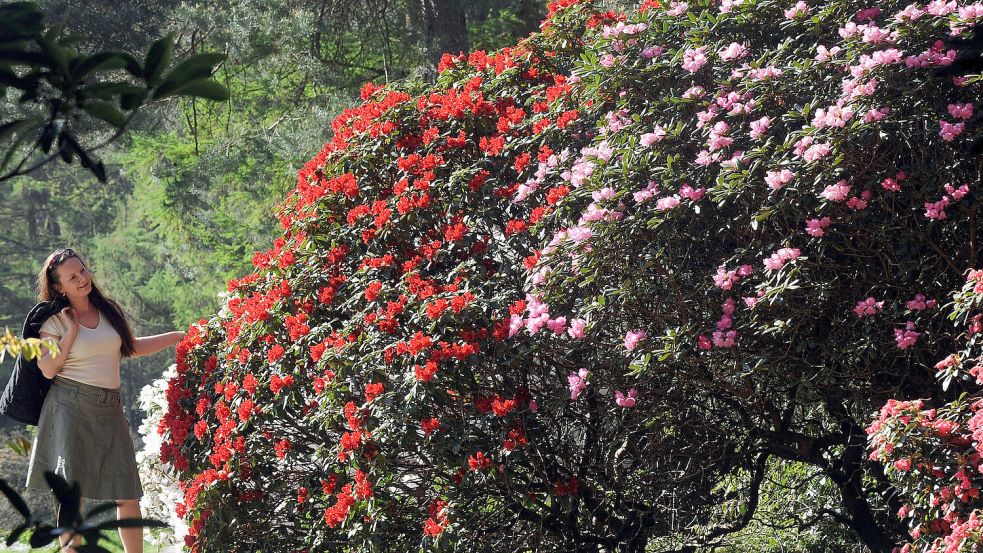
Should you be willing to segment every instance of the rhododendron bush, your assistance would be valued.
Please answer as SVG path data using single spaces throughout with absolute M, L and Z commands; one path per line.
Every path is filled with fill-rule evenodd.
M 190 549 L 211 552 L 235 542 L 242 550 L 689 550 L 721 544 L 754 521 L 763 483 L 778 460 L 812 466 L 841 501 L 801 512 L 801 525 L 834 521 L 875 552 L 905 541 L 904 518 L 932 516 L 920 507 L 897 513 L 915 487 L 868 457 L 866 428 L 870 415 L 889 399 L 955 400 L 965 380 L 937 389 L 932 366 L 963 344 L 945 309 L 976 264 L 978 159 L 968 154 L 977 79 L 937 73 L 954 60 L 953 36 L 970 33 L 980 5 L 831 2 L 819 4 L 752 1 L 645 3 L 633 14 L 601 13 L 589 3 L 553 2 L 542 32 L 499 52 L 445 56 L 436 85 L 365 86 L 362 103 L 334 120 L 332 142 L 298 174 L 297 187 L 279 207 L 283 235 L 254 259 L 255 272 L 231 283 L 223 311 L 193 327 L 178 351 L 178 374 L 169 385 L 160 456 L 179 472 L 185 496 L 177 511 L 188 521 Z M 930 447 L 926 454 L 946 455 L 951 449 Z
M 887 472 L 906 499 L 897 516 L 909 520 L 912 540 L 901 551 L 964 552 L 978 551 L 983 543 L 983 503 L 979 494 L 983 483 L 983 397 L 979 390 L 983 382 L 983 312 L 983 271 L 970 271 L 966 284 L 953 298 L 953 319 L 957 322 L 958 349 L 941 359 L 934 367 L 944 389 L 962 382 L 971 394 L 961 394 L 958 400 L 933 408 L 921 399 L 903 401 L 889 400 L 869 429 L 873 449 L 871 457 L 885 463 Z

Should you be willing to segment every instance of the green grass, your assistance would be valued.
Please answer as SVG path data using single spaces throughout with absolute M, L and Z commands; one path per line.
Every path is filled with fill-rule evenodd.
M 123 548 L 117 531 L 113 531 L 104 533 L 110 540 L 101 540 L 99 544 L 113 553 L 123 553 Z M 20 553 L 27 550 L 23 548 L 19 549 L 7 548 L 2 545 L 6 540 L 0 540 L 0 553 Z M 144 553 L 159 553 L 159 547 L 144 541 Z M 47 547 L 35 550 L 49 553 L 58 551 L 57 545 L 51 545 Z M 29 535 L 25 534 L 18 542 L 27 546 Z

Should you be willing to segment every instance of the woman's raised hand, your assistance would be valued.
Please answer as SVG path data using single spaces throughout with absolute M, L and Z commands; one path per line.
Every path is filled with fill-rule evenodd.
M 73 308 L 69 306 L 62 309 L 59 313 L 59 317 L 61 317 L 62 322 L 66 324 L 70 332 L 74 334 L 78 332 L 80 324 L 79 318 Z

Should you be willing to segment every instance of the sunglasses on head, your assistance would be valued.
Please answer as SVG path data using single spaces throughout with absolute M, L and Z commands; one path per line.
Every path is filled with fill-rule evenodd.
M 48 267 L 48 271 L 52 270 L 69 259 L 73 257 L 79 257 L 77 253 L 73 249 L 67 248 L 55 254 L 52 258 L 50 263 Z

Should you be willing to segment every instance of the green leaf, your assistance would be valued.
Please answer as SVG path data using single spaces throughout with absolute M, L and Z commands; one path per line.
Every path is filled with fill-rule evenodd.
M 96 525 L 93 529 L 98 531 L 121 528 L 138 528 L 142 527 L 149 528 L 168 528 L 167 523 L 153 519 L 132 518 L 128 519 L 108 520 Z
M 204 53 L 192 56 L 176 65 L 173 69 L 171 69 L 163 79 L 163 82 L 173 81 L 182 82 L 201 79 L 210 77 L 217 66 L 228 58 L 225 54 L 213 53 Z
M 63 520 L 69 521 L 73 521 L 78 517 L 80 502 L 80 491 L 77 483 L 70 485 L 62 476 L 50 471 L 44 471 L 44 477 L 62 509 L 61 514 Z
M 82 56 L 75 59 L 71 65 L 72 73 L 75 78 L 83 78 L 91 73 L 109 70 L 120 69 L 126 67 L 126 59 L 116 52 L 100 52 L 89 56 Z
M 4 21 L 0 28 L 0 39 L 7 40 L 14 38 L 30 37 L 40 34 L 43 28 L 43 14 L 34 2 L 11 2 L 0 6 L 0 21 Z
M 0 478 L 0 491 L 5 495 L 12 505 L 24 518 L 28 522 L 31 518 L 31 513 L 26 503 L 16 491 L 4 480 Z
M 123 82 L 106 82 L 104 83 L 97 83 L 86 87 L 81 91 L 87 98 L 110 101 L 119 96 L 121 102 L 124 97 L 131 94 L 145 94 L 146 90 L 142 87 L 136 86 Z
M 118 129 L 122 129 L 126 123 L 126 119 L 122 112 L 110 103 L 99 100 L 91 100 L 84 103 L 82 107 L 85 112 L 112 125 Z
M 17 134 L 41 123 L 41 118 L 35 117 L 11 121 L 0 126 L 0 142 L 3 142 L 9 135 Z
M 120 105 L 125 110 L 131 111 L 135 110 L 141 106 L 146 98 L 148 91 L 144 89 L 137 88 L 136 90 L 122 94 L 120 97 Z
M 47 153 L 49 152 L 54 141 L 61 133 L 63 122 L 56 120 L 46 125 L 37 143 L 41 146 L 43 152 Z
M 69 55 L 59 46 L 52 40 L 45 38 L 39 38 L 37 41 L 43 53 L 47 55 L 49 64 L 53 70 L 63 77 L 68 77 Z
M 173 48 L 174 39 L 173 35 L 169 34 L 155 42 L 148 51 L 144 62 L 143 77 L 146 82 L 152 86 L 158 84 L 165 67 L 169 64 Z
M 12 530 L 8 536 L 6 540 L 6 546 L 9 547 L 13 544 L 19 539 L 21 534 L 29 527 L 28 523 L 23 523 Z
M 226 101 L 229 97 L 229 91 L 225 86 L 213 80 L 200 79 L 200 80 L 192 81 L 180 86 L 166 95 L 173 95 L 203 98 L 216 101 Z M 157 98 L 164 96 L 158 90 L 153 97 Z
M 0 85 L 5 87 L 9 86 L 24 91 L 35 91 L 38 86 L 38 80 L 35 78 L 23 78 L 8 70 L 0 68 Z
M 43 524 L 36 527 L 30 537 L 29 544 L 32 548 L 38 548 L 46 546 L 56 539 L 56 534 L 52 534 L 53 527 L 47 524 Z
M 126 52 L 118 52 L 117 54 L 123 61 L 125 70 L 135 77 L 142 78 L 143 74 L 143 70 L 139 61 L 132 55 Z

